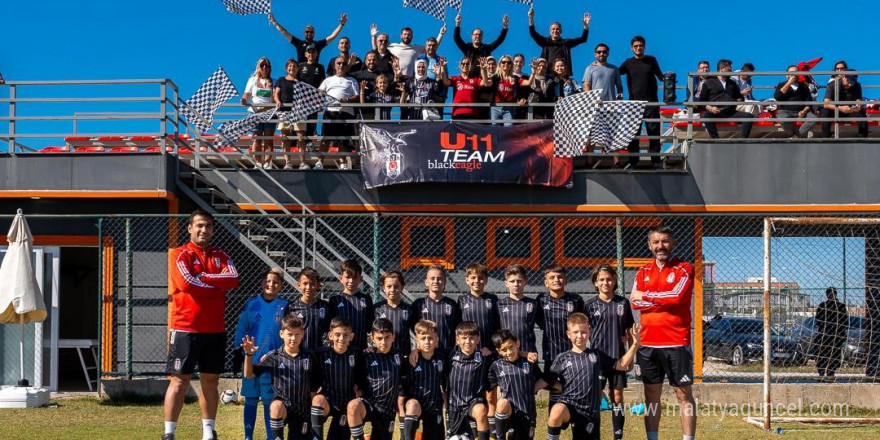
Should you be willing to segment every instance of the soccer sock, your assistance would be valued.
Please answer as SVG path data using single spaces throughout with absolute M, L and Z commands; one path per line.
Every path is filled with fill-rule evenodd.
M 691 436 L 683 435 L 682 439 L 685 440 L 694 440 L 695 438 L 695 436 Z
M 508 421 L 509 415 L 502 413 L 495 413 L 495 433 L 497 440 L 505 440 L 508 427 Z
M 659 435 L 658 431 L 648 431 L 646 432 L 647 440 L 659 440 Z
M 480 440 L 489 440 L 490 437 L 489 432 L 490 431 L 478 431 L 477 434 L 477 439 Z
M 490 436 L 495 436 L 496 434 L 496 420 L 494 415 L 488 417 L 489 427 Z
M 177 424 L 177 422 L 166 421 L 165 420 L 164 425 L 165 434 L 174 434 L 176 430 Z
M 203 440 L 212 440 L 214 437 L 213 432 L 214 434 L 215 420 L 213 419 L 202 419 L 203 427 Z
M 622 404 L 612 404 L 612 420 L 614 439 L 619 440 L 623 438 L 623 434 L 625 418 L 625 413 Z
M 243 409 L 244 435 L 246 440 L 252 440 L 255 427 L 258 402 L 259 399 L 255 397 L 246 397 Z
M 559 438 L 561 431 L 561 427 L 549 427 L 548 425 L 548 428 L 547 433 L 548 431 L 547 438 L 549 440 L 559 440 Z
M 271 427 L 270 404 L 266 404 L 267 400 L 264 398 L 263 410 L 264 408 L 264 423 L 266 431 L 267 437 L 270 440 L 272 440 Z M 268 401 L 269 402 L 273 401 L 270 398 Z
M 362 422 L 362 424 L 355 426 L 350 426 L 350 431 L 351 435 L 354 439 L 355 440 L 364 440 L 364 425 Z
M 469 420 L 470 432 L 470 438 L 472 439 L 476 439 L 477 437 L 477 426 L 475 421 L 471 420 L 470 422 Z
M 405 437 L 405 418 L 403 417 L 398 416 L 397 420 L 398 422 L 398 426 L 400 433 L 400 439 L 404 439 Z
M 312 406 L 310 414 L 312 429 L 316 436 L 317 440 L 323 440 L 323 426 L 325 419 L 323 412 L 323 408 L 319 406 Z
M 419 421 L 418 416 L 406 416 L 404 420 L 404 440 L 415 440 L 415 434 L 418 427 Z
M 284 419 L 278 419 L 272 418 L 270 420 L 271 434 L 273 440 L 284 440 Z

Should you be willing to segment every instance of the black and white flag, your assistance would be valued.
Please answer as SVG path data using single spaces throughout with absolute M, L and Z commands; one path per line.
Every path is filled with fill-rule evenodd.
M 581 155 L 588 142 L 592 126 L 599 110 L 600 94 L 602 89 L 595 89 L 587 92 L 575 94 L 564 98 L 556 103 L 554 109 L 554 156 L 559 157 L 572 157 Z
M 527 5 L 532 6 L 534 0 L 510 0 L 518 3 L 522 3 Z
M 286 125 L 292 125 L 300 121 L 308 119 L 308 116 L 315 113 L 323 112 L 333 100 L 330 96 L 315 88 L 310 85 L 300 81 L 294 82 L 293 101 L 293 109 L 279 114 L 280 118 Z
M 593 124 L 593 128 L 590 134 L 590 143 L 592 147 L 602 147 L 603 152 L 612 152 L 627 148 L 629 143 L 639 134 L 647 101 L 606 101 L 601 103 L 597 119 Z
M 221 124 L 218 128 L 220 135 L 215 143 L 215 147 L 227 146 L 234 146 L 241 136 L 250 131 L 258 124 L 267 122 L 275 116 L 275 108 L 269 110 L 257 113 L 251 114 L 242 119 L 234 121 L 227 121 Z
M 446 18 L 446 8 L 449 0 L 404 0 L 403 3 L 404 7 L 417 9 L 426 13 L 436 18 L 441 21 L 445 22 Z
M 222 0 L 228 11 L 239 15 L 260 14 L 267 14 L 271 13 L 271 5 L 270 0 Z
M 239 93 L 221 65 L 203 84 L 194 95 L 181 106 L 180 113 L 185 119 L 201 133 L 210 131 L 214 113 L 225 102 Z

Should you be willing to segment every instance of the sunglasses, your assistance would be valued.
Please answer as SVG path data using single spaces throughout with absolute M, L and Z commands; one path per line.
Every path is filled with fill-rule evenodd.
M 471 64 L 469 63 L 460 63 L 461 66 L 468 66 Z
M 312 30 L 307 30 L 305 31 L 304 32 L 304 33 L 309 34 L 314 34 L 314 31 Z
M 512 63 L 508 60 L 504 60 L 500 61 L 500 64 L 508 64 Z
M 389 40 L 387 40 L 381 39 L 376 41 L 379 43 L 387 43 L 388 41 Z
M 261 68 L 266 68 L 270 67 L 270 65 L 266 63 L 262 63 L 258 66 Z
M 597 54 L 606 54 L 609 52 L 606 50 L 598 50 L 594 52 Z

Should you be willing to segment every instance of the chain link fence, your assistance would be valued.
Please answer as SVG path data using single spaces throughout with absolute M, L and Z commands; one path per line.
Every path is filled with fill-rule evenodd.
M 508 264 L 521 263 L 529 270 L 527 296 L 545 291 L 542 268 L 557 265 L 567 268 L 567 290 L 589 299 L 596 294 L 591 282 L 592 268 L 601 263 L 616 265 L 621 274 L 618 293 L 629 294 L 636 270 L 653 258 L 646 245 L 648 227 L 659 225 L 670 226 L 677 237 L 676 256 L 695 263 L 696 274 L 693 324 L 697 377 L 704 381 L 757 382 L 762 380 L 763 318 L 763 218 L 759 216 L 695 216 L 671 215 L 611 216 L 517 215 L 410 215 L 348 214 L 303 216 L 218 216 L 213 244 L 229 252 L 242 276 L 241 286 L 228 294 L 226 320 L 231 333 L 246 300 L 259 292 L 259 275 L 271 265 L 283 268 L 289 274 L 282 296 L 295 296 L 295 274 L 303 267 L 313 267 L 321 273 L 323 298 L 342 290 L 337 278 L 339 261 L 353 257 L 364 265 L 363 291 L 380 300 L 380 291 L 373 289 L 374 281 L 385 270 L 401 269 L 407 283 L 405 297 L 409 302 L 425 294 L 424 280 L 428 266 L 437 263 L 448 269 L 447 295 L 454 298 L 467 292 L 465 267 L 472 262 L 484 263 L 490 271 L 486 292 L 504 296 L 503 271 Z M 787 226 L 774 234 L 771 305 L 773 320 L 773 381 L 816 380 L 816 364 L 825 356 L 837 356 L 836 345 L 817 337 L 816 311 L 828 287 L 834 287 L 849 316 L 850 324 L 836 376 L 861 381 L 865 374 L 865 302 L 871 263 L 880 267 L 880 259 L 870 252 L 880 253 L 880 239 L 872 247 L 868 227 L 812 229 Z M 167 249 L 187 242 L 186 217 L 101 218 L 99 229 L 104 244 L 105 300 L 103 308 L 105 355 L 102 371 L 106 375 L 163 375 L 166 349 L 167 301 Z M 226 367 L 232 363 L 230 335 Z

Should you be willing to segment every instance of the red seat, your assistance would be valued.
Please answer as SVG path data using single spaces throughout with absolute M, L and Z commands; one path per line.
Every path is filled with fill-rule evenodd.
M 101 146 L 88 146 L 84 147 L 79 147 L 75 149 L 76 154 L 77 153 L 101 153 L 105 152 L 105 148 Z
M 672 123 L 672 126 L 678 128 L 687 128 L 689 122 L 685 121 L 678 121 Z M 693 124 L 693 128 L 702 127 L 702 123 L 698 121 L 694 121 Z
M 65 142 L 69 145 L 74 146 L 83 146 L 92 145 L 92 138 L 88 136 L 69 136 L 64 138 Z
M 663 116 L 670 117 L 682 110 L 685 108 L 681 107 L 661 107 L 660 111 L 660 115 Z
M 184 147 L 179 149 L 178 150 L 178 154 L 190 155 L 193 154 L 192 150 L 188 148 Z M 168 151 L 172 151 L 174 150 L 170 150 Z
M 166 140 L 171 141 L 177 139 L 181 141 L 188 141 L 191 137 L 187 134 L 176 134 L 178 135 L 171 134 L 166 137 Z
M 226 153 L 241 153 L 241 151 L 239 148 L 232 146 L 226 146 L 228 147 L 223 147 L 218 150 L 219 152 Z
M 67 153 L 71 152 L 71 151 L 70 147 L 66 146 L 48 146 L 39 150 L 39 152 L 44 153 Z
M 136 153 L 140 151 L 138 146 L 118 146 L 110 149 L 108 151 L 112 153 Z
M 148 147 L 141 151 L 141 152 L 146 153 L 160 153 L 161 151 L 161 147 L 159 146 L 148 146 Z M 166 147 L 166 152 L 173 152 L 173 147 Z
M 121 142 L 125 139 L 124 138 L 120 136 L 101 136 L 97 138 L 98 143 L 99 142 L 106 143 Z

